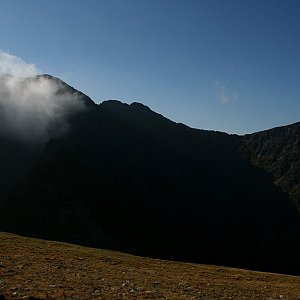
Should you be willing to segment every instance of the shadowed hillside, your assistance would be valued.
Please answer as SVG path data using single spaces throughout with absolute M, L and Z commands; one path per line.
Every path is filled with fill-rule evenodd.
M 253 164 L 262 168 L 271 173 L 274 179 L 274 183 L 290 195 L 291 200 L 300 210 L 300 122 L 291 125 L 280 127 L 245 136 L 244 141 L 244 147 L 247 152 L 250 159 Z
M 88 97 L 86 108 L 68 116 L 70 128 L 67 134 L 52 137 L 46 144 L 39 145 L 39 152 L 23 153 L 30 164 L 13 174 L 15 183 L 3 199 L 0 208 L 0 229 L 32 236 L 124 251 L 136 254 L 161 258 L 216 264 L 299 274 L 300 270 L 298 259 L 300 226 L 298 210 L 290 201 L 289 191 L 274 183 L 272 175 L 249 161 L 248 149 L 257 149 L 250 142 L 253 136 L 241 137 L 224 133 L 194 129 L 171 121 L 138 103 L 129 105 L 116 101 L 108 101 L 96 106 Z M 15 159 L 6 160 L 4 153 L 1 158 L 9 170 L 14 170 Z M 78 94 L 75 90 L 63 83 L 64 93 Z M 59 80 L 48 76 L 47 80 Z M 0 176 L 5 180 L 5 172 Z

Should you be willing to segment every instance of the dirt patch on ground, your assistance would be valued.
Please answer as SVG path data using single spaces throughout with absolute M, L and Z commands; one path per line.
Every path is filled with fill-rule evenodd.
M 159 299 L 262 299 L 270 300 L 274 299 L 300 299 L 300 277 L 250 271 L 214 266 L 174 262 L 137 257 L 117 252 L 82 247 L 74 245 L 21 237 L 5 233 L 0 233 L 0 300 L 7 299 Z

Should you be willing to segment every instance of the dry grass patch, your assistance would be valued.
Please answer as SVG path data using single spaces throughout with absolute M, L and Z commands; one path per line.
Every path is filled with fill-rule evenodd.
M 89 248 L 69 244 L 22 237 L 6 233 L 0 233 L 0 294 L 3 299 L 209 299 L 300 299 L 300 277 L 250 271 L 215 266 L 194 264 L 166 261 L 139 257 L 112 251 Z

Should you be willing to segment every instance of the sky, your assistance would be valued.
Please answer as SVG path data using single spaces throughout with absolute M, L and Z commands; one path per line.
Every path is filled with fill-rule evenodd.
M 117 99 L 127 103 L 140 102 L 169 118 L 196 128 L 224 131 L 229 133 L 244 134 L 300 121 L 300 1 L 296 0 L 94 0 L 53 0 L 49 1 L 35 0 L 0 0 L 0 50 L 2 54 L 8 54 L 21 60 L 41 73 L 46 73 L 59 77 L 75 88 L 87 94 L 97 103 L 110 99 Z

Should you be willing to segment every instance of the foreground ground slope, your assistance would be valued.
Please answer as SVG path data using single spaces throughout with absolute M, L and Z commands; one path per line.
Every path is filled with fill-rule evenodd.
M 300 277 L 249 271 L 215 266 L 183 263 L 167 261 L 138 257 L 111 251 L 88 248 L 67 244 L 22 237 L 5 233 L 0 233 L 0 299 L 270 299 L 300 299 Z

